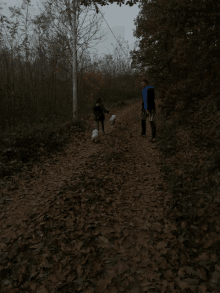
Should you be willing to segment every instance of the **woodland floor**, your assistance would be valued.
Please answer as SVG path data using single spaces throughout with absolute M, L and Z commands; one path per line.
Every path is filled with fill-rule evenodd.
M 167 192 L 167 184 L 163 179 L 160 167 L 162 163 L 161 156 L 156 143 L 150 143 L 151 132 L 149 120 L 147 123 L 147 137 L 141 137 L 140 102 L 135 102 L 119 110 L 111 109 L 111 114 L 106 114 L 105 128 L 107 135 L 100 134 L 101 143 L 92 143 L 91 132 L 96 123 L 91 118 L 91 128 L 85 133 L 72 137 L 72 141 L 63 152 L 49 157 L 43 157 L 42 163 L 34 166 L 31 172 L 23 172 L 19 178 L 14 176 L 15 181 L 19 188 L 13 191 L 3 190 L 4 194 L 10 194 L 8 203 L 0 206 L 0 293 L 24 292 L 48 293 L 57 292 L 113 293 L 122 292 L 208 292 L 202 284 L 193 283 L 190 277 L 183 279 L 183 267 L 187 270 L 185 265 L 187 254 L 182 253 L 182 242 L 175 237 L 173 232 L 177 230 L 176 224 L 170 219 L 168 205 L 170 198 Z M 110 126 L 109 119 L 112 114 L 116 114 L 116 122 L 114 126 Z M 157 134 L 161 132 L 157 114 L 156 120 Z M 188 275 L 193 274 L 193 269 L 188 266 Z M 205 273 L 201 270 L 196 270 L 199 276 Z

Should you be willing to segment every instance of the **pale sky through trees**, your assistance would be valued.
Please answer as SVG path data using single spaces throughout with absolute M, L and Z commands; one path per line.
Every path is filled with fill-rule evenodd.
M 102 27 L 100 33 L 104 34 L 108 33 L 104 39 L 106 40 L 97 45 L 93 48 L 93 52 L 95 50 L 100 57 L 104 54 L 113 54 L 114 50 L 114 47 L 118 47 L 118 44 L 113 35 L 112 32 L 113 32 L 116 38 L 121 37 L 126 41 L 128 41 L 129 46 L 129 50 L 134 50 L 134 43 L 136 39 L 133 35 L 133 31 L 135 28 L 134 22 L 134 18 L 138 15 L 139 9 L 137 4 L 132 7 L 124 5 L 120 6 L 116 4 L 109 4 L 108 6 L 104 6 L 98 5 L 102 12 L 104 16 L 105 20 L 103 18 Z M 21 7 L 22 0 L 3 0 L 3 9 L 0 13 L 8 17 L 11 15 L 9 9 L 6 7 L 11 6 Z M 38 7 L 39 5 L 42 9 L 41 0 L 31 0 L 31 4 L 33 5 L 32 12 L 35 17 L 40 11 Z M 111 33 L 109 28 L 110 27 L 112 31 Z M 123 50 L 121 50 L 123 55 L 124 55 Z M 105 19 L 109 26 L 106 24 Z M 123 17 L 121 16 L 123 12 Z M 111 43 L 114 45 L 112 47 Z

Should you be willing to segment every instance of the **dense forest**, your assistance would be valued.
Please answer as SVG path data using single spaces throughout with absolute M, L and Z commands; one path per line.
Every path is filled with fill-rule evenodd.
M 165 164 L 163 170 L 169 186 L 172 199 L 170 203 L 170 212 L 178 224 L 179 229 L 174 233 L 182 240 L 183 249 L 182 254 L 188 254 L 184 263 L 190 267 L 206 269 L 207 277 L 209 286 L 204 291 L 213 288 L 219 292 L 219 277 L 218 262 L 220 242 L 219 228 L 220 222 L 219 213 L 220 191 L 219 187 L 220 165 L 220 120 L 219 116 L 220 106 L 220 16 L 220 3 L 216 1 L 187 1 L 165 0 L 163 1 L 141 1 L 141 10 L 136 22 L 135 36 L 140 39 L 140 51 L 133 55 L 140 61 L 152 65 L 149 71 L 151 78 L 151 84 L 160 88 L 160 95 L 162 99 L 161 112 L 164 121 L 160 146 L 163 151 Z M 191 260 L 197 256 L 197 262 Z M 195 276 L 195 271 L 190 274 Z

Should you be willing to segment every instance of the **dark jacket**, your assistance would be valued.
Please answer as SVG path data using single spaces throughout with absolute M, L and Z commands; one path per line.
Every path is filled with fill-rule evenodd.
M 109 113 L 109 111 L 105 109 L 102 103 L 96 103 L 93 108 L 94 117 L 95 121 L 105 120 L 105 117 L 104 112 L 107 113 Z

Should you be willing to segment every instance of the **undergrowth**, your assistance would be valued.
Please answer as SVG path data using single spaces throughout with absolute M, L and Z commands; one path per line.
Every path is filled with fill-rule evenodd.
M 54 118 L 51 122 L 40 118 L 39 123 L 34 125 L 22 124 L 14 128 L 10 131 L 5 131 L 0 133 L 0 177 L 4 178 L 6 176 L 12 176 L 22 171 L 25 165 L 27 167 L 37 162 L 42 160 L 44 156 L 52 155 L 56 152 L 63 151 L 66 146 L 70 143 L 74 136 L 80 135 L 82 137 L 87 130 L 91 127 L 89 117 L 93 116 L 91 108 L 84 111 L 83 115 L 78 115 L 78 119 L 70 119 L 65 123 L 61 123 Z M 125 106 L 127 101 L 133 98 L 134 100 L 134 95 L 127 96 L 123 95 L 113 99 L 104 98 L 103 101 L 106 107 L 117 106 L 121 108 Z M 127 100 L 124 98 L 127 97 Z

